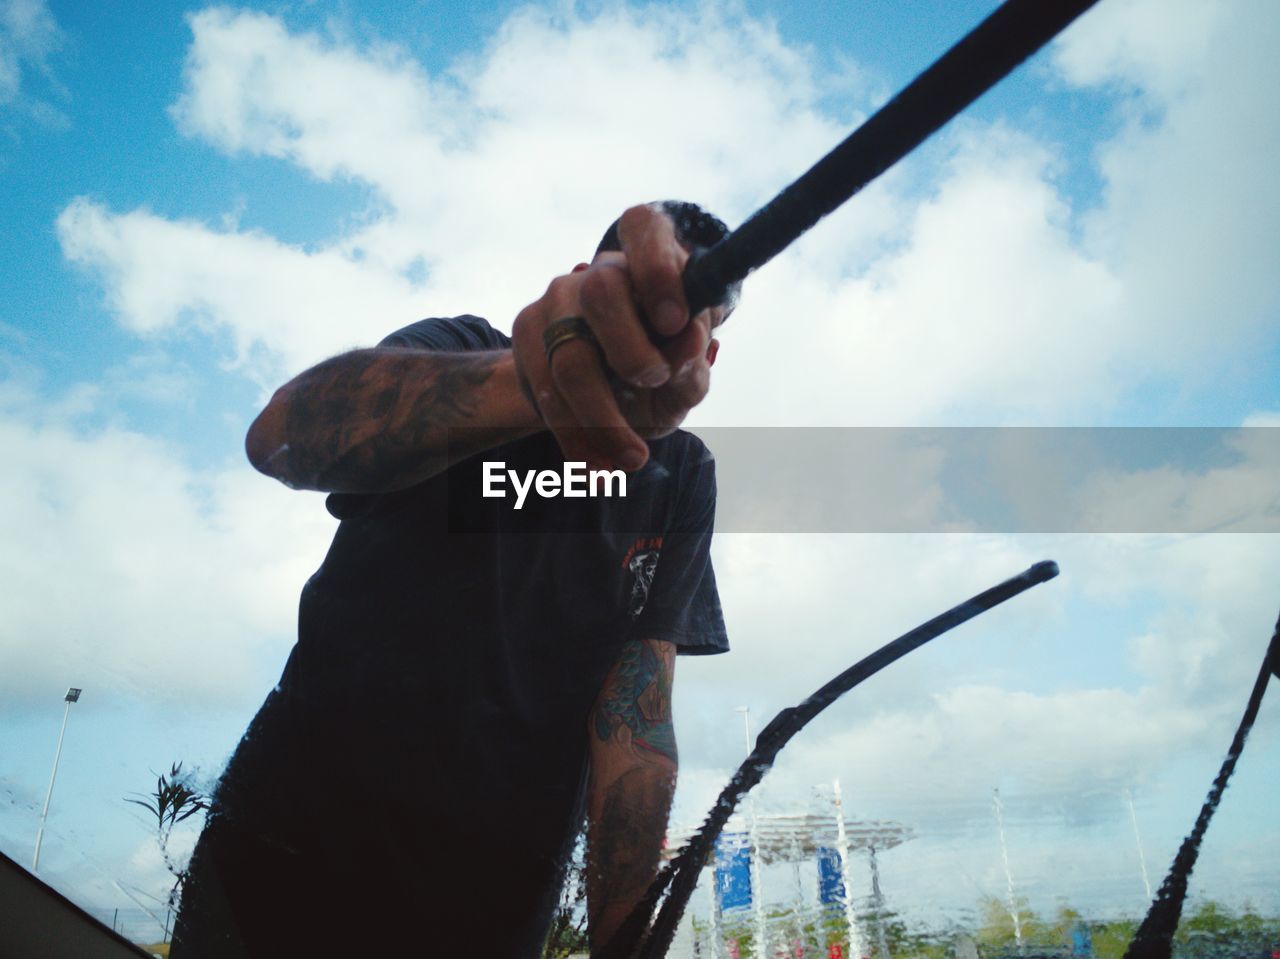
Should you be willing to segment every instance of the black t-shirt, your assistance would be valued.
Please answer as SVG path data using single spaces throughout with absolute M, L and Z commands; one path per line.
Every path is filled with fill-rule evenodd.
M 720 653 L 728 648 L 709 552 L 715 501 L 714 461 L 696 436 L 680 431 L 651 443 L 650 463 L 628 478 L 626 498 L 541 498 L 531 491 L 518 511 L 513 497 L 483 498 L 484 462 L 503 462 L 513 470 L 562 469 L 563 457 L 547 432 L 494 449 L 410 489 L 381 495 L 332 494 L 327 506 L 342 521 L 323 564 L 303 588 L 298 640 L 282 679 L 243 741 L 219 790 L 222 807 L 262 830 L 284 829 L 287 845 L 323 841 L 335 856 L 352 855 L 384 882 L 417 883 L 411 868 L 389 874 L 385 843 L 368 843 L 368 831 L 392 827 L 411 864 L 425 857 L 459 890 L 457 900 L 436 907 L 459 916 L 477 896 L 476 884 L 499 884 L 512 941 L 532 942 L 555 900 L 560 872 L 581 816 L 586 769 L 588 715 L 604 677 L 627 639 L 667 639 L 685 654 Z M 446 351 L 508 349 L 510 340 L 475 316 L 421 321 L 388 337 L 381 345 Z M 282 776 L 309 783 L 311 793 L 300 806 L 267 799 Z M 496 919 L 491 902 L 478 913 Z

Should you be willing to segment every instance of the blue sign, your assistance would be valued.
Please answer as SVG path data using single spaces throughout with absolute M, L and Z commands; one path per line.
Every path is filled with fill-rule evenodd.
M 1082 922 L 1078 922 L 1071 928 L 1072 946 L 1071 956 L 1075 959 L 1092 959 L 1094 953 L 1092 945 L 1091 932 L 1089 926 Z
M 842 859 L 837 849 L 822 847 L 818 849 L 818 866 L 820 902 L 824 904 L 841 903 L 845 902 L 845 891 L 842 873 Z
M 750 907 L 752 903 L 750 860 L 750 850 L 746 835 L 741 833 L 721 834 L 716 843 L 714 876 L 716 893 L 721 910 Z

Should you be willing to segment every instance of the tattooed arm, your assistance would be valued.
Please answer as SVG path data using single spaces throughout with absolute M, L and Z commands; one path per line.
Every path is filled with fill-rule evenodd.
M 401 348 L 377 348 L 352 351 L 322 362 L 281 387 L 251 427 L 246 440 L 246 451 L 254 467 L 294 488 L 344 492 L 382 492 L 408 487 L 446 469 L 451 462 L 536 431 L 543 424 L 519 387 L 510 351 L 447 353 Z
M 677 755 L 670 703 L 676 646 L 663 640 L 627 641 L 605 681 L 590 718 L 591 768 L 588 796 L 588 845 L 587 872 L 589 932 L 593 950 L 602 949 L 641 897 L 656 873 L 676 779 Z
M 617 223 L 619 249 L 598 251 L 594 259 L 551 281 L 545 293 L 515 317 L 513 351 L 461 354 L 395 349 L 358 350 L 323 362 L 282 387 L 253 424 L 245 442 L 253 466 L 293 487 L 342 492 L 382 492 L 408 487 L 446 469 L 454 461 L 546 427 L 551 429 L 567 458 L 609 468 L 640 469 L 649 453 L 637 428 L 656 436 L 673 430 L 708 391 L 710 366 L 718 347 L 710 331 L 728 312 L 724 305 L 688 318 L 680 275 L 688 255 L 670 215 L 659 205 L 631 207 Z M 554 369 L 542 336 L 554 321 L 571 317 L 584 320 L 596 343 L 580 335 L 556 347 Z M 606 371 L 625 377 L 627 389 L 615 396 Z M 661 350 L 651 339 L 656 332 L 666 338 Z

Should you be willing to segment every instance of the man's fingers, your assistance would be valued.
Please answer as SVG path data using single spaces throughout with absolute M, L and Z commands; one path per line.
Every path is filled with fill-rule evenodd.
M 634 287 L 639 293 L 641 307 L 653 331 L 662 336 L 672 336 L 680 332 L 689 321 L 681 274 L 688 255 L 676 240 L 674 222 L 656 206 L 640 206 L 628 209 L 620 219 L 618 233 L 627 261 Z
M 692 364 L 704 361 L 711 336 L 709 315 L 704 311 L 675 336 L 663 344 L 663 354 L 670 365 L 672 370 L 673 380 L 682 377 Z
M 553 432 L 567 460 L 580 460 L 608 468 L 639 469 L 648 458 L 648 448 L 641 436 L 669 431 L 705 396 L 709 381 L 710 313 L 689 318 L 680 274 L 689 256 L 677 238 L 675 225 L 659 204 L 629 209 L 619 221 L 620 252 L 602 252 L 589 267 L 579 264 L 570 274 L 554 279 L 544 295 L 520 313 L 513 335 L 518 372 L 545 425 Z
M 525 372 L 532 400 L 543 422 L 555 437 L 566 461 L 592 462 L 597 456 L 584 431 L 580 429 L 571 409 L 558 392 L 545 358 L 539 354 L 538 359 L 526 365 Z
M 604 262 L 584 275 L 580 295 L 583 314 L 600 344 L 608 367 L 628 382 L 641 387 L 652 388 L 659 386 L 669 378 L 671 370 L 663 354 L 651 340 L 636 308 L 625 263 L 619 255 L 619 264 Z
M 603 367 L 597 346 L 587 338 L 572 338 L 555 346 L 549 359 L 543 337 L 553 314 L 557 320 L 562 309 L 570 316 L 571 302 L 561 295 L 568 287 L 559 279 L 553 282 L 544 298 L 522 310 L 513 327 L 513 348 L 521 381 L 544 423 L 553 434 L 566 460 L 586 462 L 595 468 L 636 470 L 645 464 L 648 456 L 648 446 L 629 425 L 619 409 Z
M 550 361 L 552 378 L 560 398 L 574 422 L 574 446 L 579 440 L 594 449 L 593 464 L 635 470 L 644 465 L 648 456 L 648 446 L 630 427 L 619 409 L 601 363 L 596 347 L 585 340 L 573 340 L 557 348 Z

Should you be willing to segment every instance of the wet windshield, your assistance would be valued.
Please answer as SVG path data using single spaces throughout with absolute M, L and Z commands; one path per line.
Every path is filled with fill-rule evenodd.
M 726 324 L 658 336 L 665 312 L 636 271 L 638 221 L 625 219 L 582 278 L 603 230 L 629 206 L 669 195 L 692 198 L 735 228 L 998 6 L 987 0 L 923 4 L 557 7 L 193 7 L 148 18 L 48 0 L 0 0 L 0 164 L 8 181 L 0 337 L 4 587 L 0 594 L 0 853 L 128 941 L 166 955 L 186 887 L 191 942 L 243 924 L 242 899 L 258 902 L 262 952 L 422 941 L 458 952 L 587 953 L 590 931 L 620 927 L 654 872 L 694 836 L 769 721 L 893 638 L 1044 559 L 1062 572 L 889 665 L 810 720 L 726 816 L 672 938 L 672 957 L 1122 956 L 1218 774 L 1280 613 L 1280 396 L 1276 391 L 1280 190 L 1265 158 L 1280 148 L 1280 115 L 1270 106 L 1280 9 L 1241 1 L 1199 6 L 1104 0 L 976 105 L 753 275 Z M 1275 827 L 1280 697 L 1273 688 L 1198 852 L 1174 954 L 1270 957 L 1280 946 L 1280 844 Z M 645 310 L 657 357 L 685 348 L 702 379 L 642 387 L 640 363 L 576 397 L 564 364 L 606 363 L 626 340 L 594 312 L 602 301 Z M 643 470 L 566 452 L 541 426 L 572 409 L 583 426 L 613 401 L 651 437 Z M 274 391 L 330 356 L 322 392 Z M 680 206 L 656 209 L 681 231 L 715 228 Z M 362 472 L 376 452 L 395 464 L 373 479 Z

